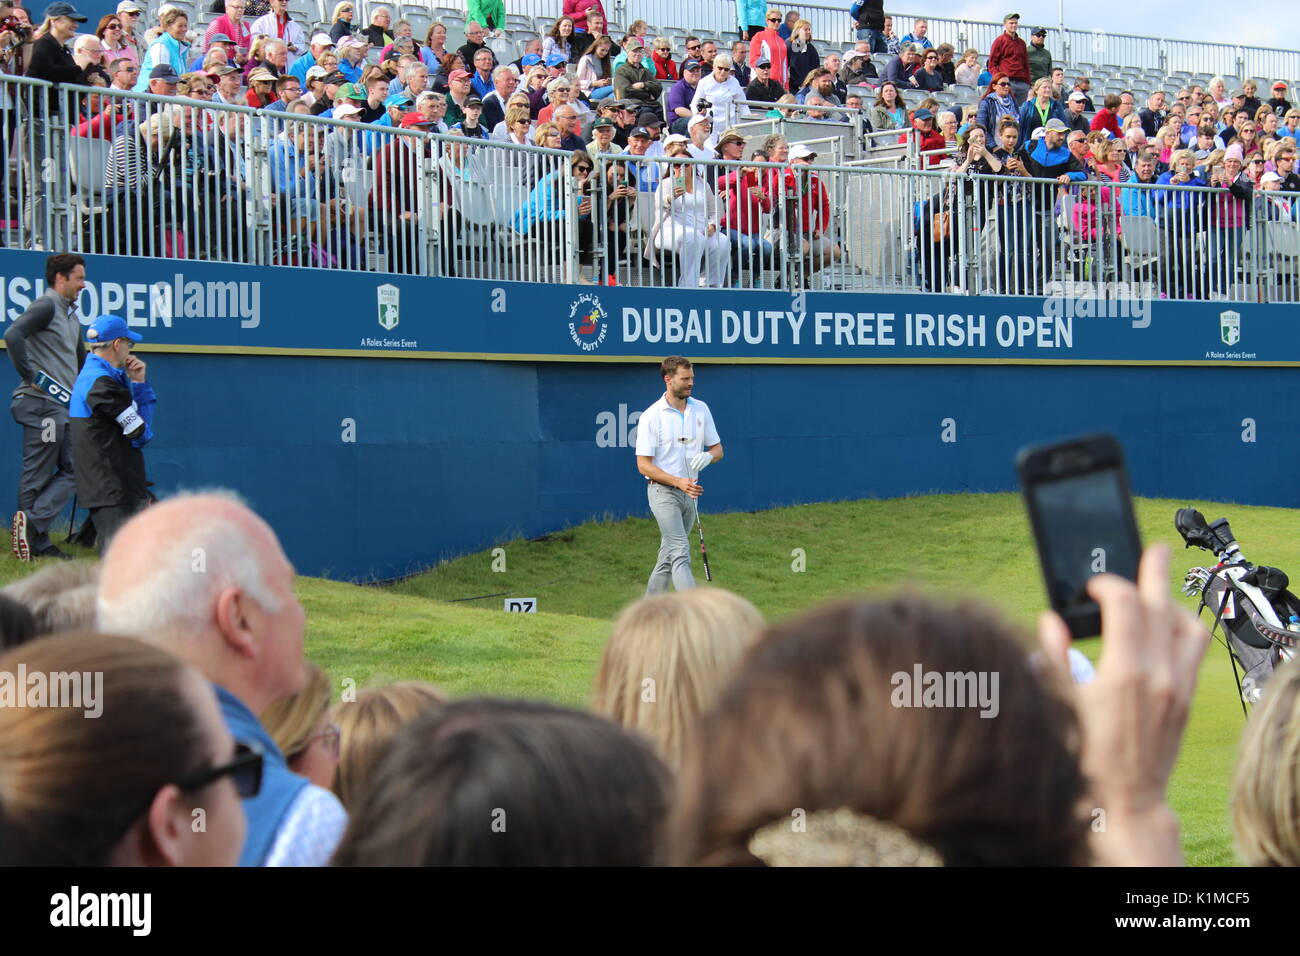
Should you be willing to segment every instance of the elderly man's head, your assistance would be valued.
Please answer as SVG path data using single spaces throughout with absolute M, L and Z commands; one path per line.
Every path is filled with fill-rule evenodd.
M 492 76 L 495 91 L 504 102 L 514 91 L 518 87 L 519 79 L 513 67 L 508 65 L 502 65 L 495 69 Z
M 1147 140 L 1145 132 L 1139 125 L 1133 125 L 1125 133 L 1124 139 L 1127 146 L 1130 150 L 1135 150 L 1146 144 Z
M 1086 134 L 1081 131 L 1075 130 L 1068 135 L 1067 146 L 1070 152 L 1077 158 L 1081 160 L 1086 156 L 1089 151 L 1089 145 L 1087 139 Z
M 266 62 L 270 63 L 283 73 L 287 68 L 288 49 L 284 41 L 277 39 L 266 41 L 263 48 L 263 54 Z
M 1118 117 L 1122 119 L 1133 113 L 1135 109 L 1135 98 L 1131 92 L 1125 91 L 1120 94 L 1120 100 L 1117 113 Z
M 477 45 L 483 43 L 485 32 L 482 26 L 475 21 L 470 20 L 466 25 L 466 37 L 469 43 Z
M 304 683 L 303 650 L 305 614 L 294 592 L 294 571 L 271 528 L 242 503 L 220 494 L 179 495 L 143 511 L 125 524 L 113 539 L 103 560 L 97 603 L 98 623 L 103 631 L 140 637 L 167 649 L 198 668 L 211 681 L 229 690 L 256 714 L 274 701 L 297 693 Z
M 566 137 L 574 133 L 578 122 L 578 113 L 572 105 L 566 104 L 554 110 L 553 117 L 554 121 L 559 128 L 562 135 Z

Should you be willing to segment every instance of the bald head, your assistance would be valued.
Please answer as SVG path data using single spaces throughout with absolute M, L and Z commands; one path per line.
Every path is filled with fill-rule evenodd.
M 293 571 L 272 529 L 235 496 L 221 493 L 179 495 L 139 513 L 120 529 L 104 557 L 97 606 L 100 630 L 138 636 L 167 648 L 198 668 L 210 680 L 227 688 L 256 713 L 276 699 L 295 693 L 301 685 L 304 615 L 293 591 Z

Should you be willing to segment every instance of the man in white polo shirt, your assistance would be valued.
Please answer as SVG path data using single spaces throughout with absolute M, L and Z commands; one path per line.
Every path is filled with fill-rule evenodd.
M 661 532 L 661 544 L 656 565 L 647 584 L 646 595 L 667 591 L 670 580 L 678 591 L 694 587 L 688 535 L 696 520 L 696 500 L 703 489 L 694 479 L 704 467 L 722 458 L 723 450 L 708 406 L 691 396 L 695 379 L 690 361 L 682 356 L 670 356 L 661 363 L 661 376 L 666 386 L 665 394 L 642 414 L 638 424 L 636 448 L 638 472 L 648 480 L 648 500 Z

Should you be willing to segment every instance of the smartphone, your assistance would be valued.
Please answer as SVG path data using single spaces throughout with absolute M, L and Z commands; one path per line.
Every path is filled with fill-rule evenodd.
M 1052 610 L 1061 615 L 1075 639 L 1101 634 L 1101 611 L 1086 591 L 1087 582 L 1094 574 L 1110 572 L 1136 582 L 1142 545 L 1134 516 L 1130 486 L 1119 441 L 1112 435 L 1100 434 L 1021 449 L 1016 464 Z

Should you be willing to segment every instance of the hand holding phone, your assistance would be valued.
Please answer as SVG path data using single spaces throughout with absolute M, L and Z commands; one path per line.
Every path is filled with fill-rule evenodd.
M 1023 449 L 1016 462 L 1052 609 L 1061 616 L 1075 639 L 1101 634 L 1101 618 L 1099 606 L 1088 592 L 1088 581 L 1097 574 L 1111 573 L 1135 582 L 1142 550 L 1121 448 L 1114 436 L 1097 435 Z

